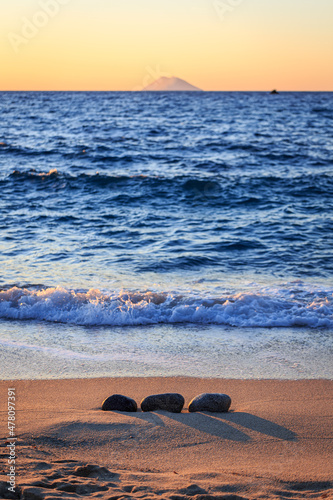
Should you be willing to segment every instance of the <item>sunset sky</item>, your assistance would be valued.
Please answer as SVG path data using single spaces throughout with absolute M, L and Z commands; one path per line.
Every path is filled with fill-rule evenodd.
M 0 0 L 1 11 L 0 24 L 0 55 L 1 59 L 0 90 L 137 90 L 161 76 L 178 76 L 205 90 L 268 90 L 274 88 L 282 90 L 333 90 L 333 0 L 328 0 Z

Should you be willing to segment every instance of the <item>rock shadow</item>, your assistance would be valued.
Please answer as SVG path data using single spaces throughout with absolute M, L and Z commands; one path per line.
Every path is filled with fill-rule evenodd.
M 164 422 L 159 416 L 157 412 L 158 411 L 151 412 L 147 412 L 137 411 L 139 412 L 130 413 L 118 412 L 114 412 L 120 414 L 129 416 L 133 418 L 136 418 L 145 422 L 148 423 L 152 424 L 156 426 L 164 427 L 166 426 Z M 163 412 L 161 411 L 162 414 L 169 415 L 169 412 Z
M 233 423 L 254 431 L 276 438 L 286 441 L 297 441 L 297 434 L 290 430 L 273 422 L 251 414 L 243 412 L 232 412 L 223 414 L 222 413 L 216 414 L 216 417 L 221 420 Z
M 215 415 L 199 412 L 178 414 L 174 413 L 165 413 L 167 417 L 180 423 L 206 434 L 228 440 L 239 442 L 248 442 L 251 438 L 247 434 L 224 422 L 216 418 L 216 413 Z

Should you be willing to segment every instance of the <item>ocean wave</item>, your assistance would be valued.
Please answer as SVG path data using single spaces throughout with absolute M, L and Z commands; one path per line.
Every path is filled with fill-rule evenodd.
M 199 297 L 195 294 L 183 294 L 151 291 L 139 292 L 116 291 L 108 293 L 95 289 L 87 291 L 66 289 L 61 287 L 47 288 L 36 287 L 22 288 L 14 287 L 0 291 L 0 318 L 16 320 L 33 320 L 90 326 L 132 326 L 162 324 L 208 324 L 227 325 L 235 327 L 288 327 L 333 328 L 333 291 L 300 289 L 294 291 L 295 287 L 276 289 L 267 289 L 237 293 L 218 297 Z
M 55 178 L 59 176 L 59 172 L 56 168 L 52 168 L 54 169 L 51 169 L 47 172 L 39 172 L 34 169 L 30 169 L 29 171 L 24 171 L 14 170 L 10 175 L 10 177 L 28 179 L 34 178 L 39 179 L 43 179 L 46 177 L 51 177 Z
M 8 144 L 5 142 L 1 142 L 0 144 L 1 148 L 0 152 L 1 151 L 7 155 L 21 156 L 32 157 L 42 157 L 55 154 L 58 152 L 51 149 L 45 150 L 34 148 Z
M 331 108 L 325 107 L 315 107 L 317 108 L 313 108 L 312 111 L 314 113 L 323 115 L 324 117 L 332 119 L 333 117 L 333 111 Z
M 257 197 L 253 195 L 254 190 L 279 189 L 296 190 L 307 189 L 311 190 L 315 189 L 320 193 L 333 188 L 333 176 L 326 172 L 309 172 L 293 176 L 273 175 L 265 173 L 251 172 L 234 175 L 223 174 L 209 175 L 197 175 L 171 172 L 164 171 L 163 175 L 154 172 L 129 174 L 123 173 L 116 174 L 99 172 L 89 173 L 82 173 L 78 174 L 63 172 L 56 168 L 52 168 L 47 171 L 40 171 L 33 168 L 27 170 L 14 170 L 8 175 L 2 178 L 2 182 L 18 182 L 22 183 L 26 181 L 39 183 L 46 179 L 58 179 L 67 182 L 68 187 L 74 184 L 76 188 L 82 185 L 89 185 L 102 188 L 135 183 L 155 187 L 160 186 L 179 188 L 185 193 L 201 192 L 213 196 L 221 194 L 228 188 L 243 189 L 251 189 L 251 193 L 244 193 L 253 201 L 259 201 Z

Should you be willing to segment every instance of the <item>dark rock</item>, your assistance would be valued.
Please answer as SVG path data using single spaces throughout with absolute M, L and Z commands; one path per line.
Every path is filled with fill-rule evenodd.
M 185 401 L 183 396 L 179 394 L 175 393 L 168 393 L 164 394 L 152 395 L 145 398 L 141 403 L 141 408 L 143 412 L 151 411 L 162 410 L 168 411 L 174 413 L 179 413 L 182 411 Z
M 271 91 L 270 94 L 273 95 L 277 95 L 280 93 L 275 89 Z
M 102 407 L 102 411 L 114 411 L 133 412 L 137 412 L 137 406 L 136 402 L 132 399 L 128 397 L 121 395 L 116 394 L 109 397 L 103 402 Z
M 231 403 L 231 399 L 228 395 L 224 394 L 214 393 L 203 393 L 203 394 L 196 396 L 190 403 L 188 408 L 190 413 L 191 412 L 205 411 L 212 412 L 226 412 L 229 410 Z

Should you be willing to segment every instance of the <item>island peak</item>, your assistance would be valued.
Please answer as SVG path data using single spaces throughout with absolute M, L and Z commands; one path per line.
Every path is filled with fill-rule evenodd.
M 192 85 L 184 80 L 176 77 L 166 77 L 164 76 L 144 88 L 143 91 L 197 91 L 201 91 L 201 89 Z

